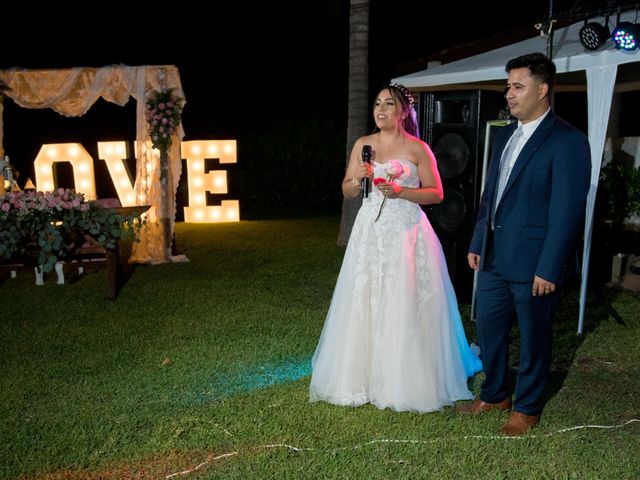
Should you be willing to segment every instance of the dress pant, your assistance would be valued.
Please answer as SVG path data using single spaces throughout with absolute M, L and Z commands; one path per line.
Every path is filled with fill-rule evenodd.
M 552 319 L 559 296 L 558 290 L 550 295 L 532 296 L 533 277 L 531 282 L 512 282 L 503 278 L 497 270 L 495 259 L 501 253 L 494 250 L 492 238 L 489 238 L 485 252 L 487 256 L 484 263 L 484 269 L 478 273 L 476 316 L 476 329 L 482 357 L 483 367 L 486 377 L 481 388 L 480 398 L 485 402 L 498 403 L 511 395 L 512 387 L 509 383 L 509 335 L 514 319 L 517 320 L 520 334 L 520 352 L 518 373 L 515 391 L 514 411 L 527 415 L 539 415 L 542 409 L 541 398 L 550 373 L 552 337 Z

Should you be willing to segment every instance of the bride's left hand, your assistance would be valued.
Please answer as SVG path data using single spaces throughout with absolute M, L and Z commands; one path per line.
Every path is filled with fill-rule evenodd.
M 377 187 L 384 196 L 388 198 L 398 198 L 402 189 L 401 186 L 394 182 L 385 182 L 380 183 Z

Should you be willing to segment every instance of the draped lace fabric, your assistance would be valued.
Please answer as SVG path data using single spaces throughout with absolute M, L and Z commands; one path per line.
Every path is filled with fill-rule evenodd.
M 185 261 L 184 256 L 167 258 L 167 250 L 161 230 L 162 219 L 169 219 L 169 228 L 173 231 L 176 207 L 175 196 L 181 172 L 180 143 L 184 133 L 181 125 L 174 136 L 169 153 L 169 174 L 165 183 L 160 184 L 159 155 L 152 148 L 148 136 L 148 126 L 144 116 L 145 100 L 153 90 L 173 88 L 176 95 L 184 97 L 178 70 L 175 66 L 117 66 L 96 68 L 82 67 L 68 69 L 38 70 L 13 69 L 0 71 L 0 78 L 11 88 L 5 93 L 17 104 L 26 108 L 50 108 L 65 116 L 83 116 L 99 98 L 122 106 L 126 104 L 131 96 L 137 100 L 136 119 L 136 205 L 151 205 L 147 215 L 148 223 L 141 233 L 141 240 L 133 245 L 132 260 L 142 263 L 159 263 L 167 261 Z M 0 108 L 0 148 L 2 145 L 2 117 Z
M 375 187 L 357 215 L 322 333 L 312 361 L 313 371 L 310 386 L 310 401 L 322 400 L 339 405 L 357 406 L 367 403 L 397 411 L 429 412 L 437 410 L 458 400 L 473 398 L 467 386 L 467 378 L 481 370 L 480 361 L 471 351 L 467 342 L 440 243 L 420 206 L 402 199 L 388 199 L 377 222 L 376 218 L 383 197 Z M 415 188 L 420 183 L 414 163 L 403 160 L 411 172 L 398 180 L 401 185 Z M 382 165 L 374 164 L 375 176 L 384 176 Z

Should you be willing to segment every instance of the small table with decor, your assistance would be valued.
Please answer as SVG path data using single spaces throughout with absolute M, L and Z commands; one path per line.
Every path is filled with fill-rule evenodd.
M 79 233 L 85 240 L 79 247 L 73 248 L 66 253 L 61 261 L 56 262 L 56 272 L 58 276 L 58 283 L 65 283 L 62 268 L 72 265 L 73 269 L 68 277 L 67 283 L 74 283 L 86 269 L 100 268 L 106 265 L 107 287 L 103 298 L 114 300 L 122 287 L 131 275 L 132 269 L 129 262 L 133 240 L 130 238 L 118 239 L 113 248 L 103 247 L 87 230 L 83 230 Z M 42 275 L 42 270 L 38 273 L 38 263 L 35 256 L 27 256 L 17 253 L 8 258 L 0 259 L 0 280 L 4 280 L 8 275 L 15 276 L 16 271 L 36 271 L 36 275 Z M 111 208 L 118 214 L 127 217 L 132 216 L 138 218 L 151 207 L 147 205 L 142 206 L 120 207 Z

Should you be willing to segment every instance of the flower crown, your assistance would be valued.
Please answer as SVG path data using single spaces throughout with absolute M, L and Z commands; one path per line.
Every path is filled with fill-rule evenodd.
M 395 88 L 399 91 L 409 108 L 414 108 L 415 104 L 415 100 L 412 95 L 410 91 L 404 86 L 400 84 L 396 83 L 390 83 L 389 86 Z

